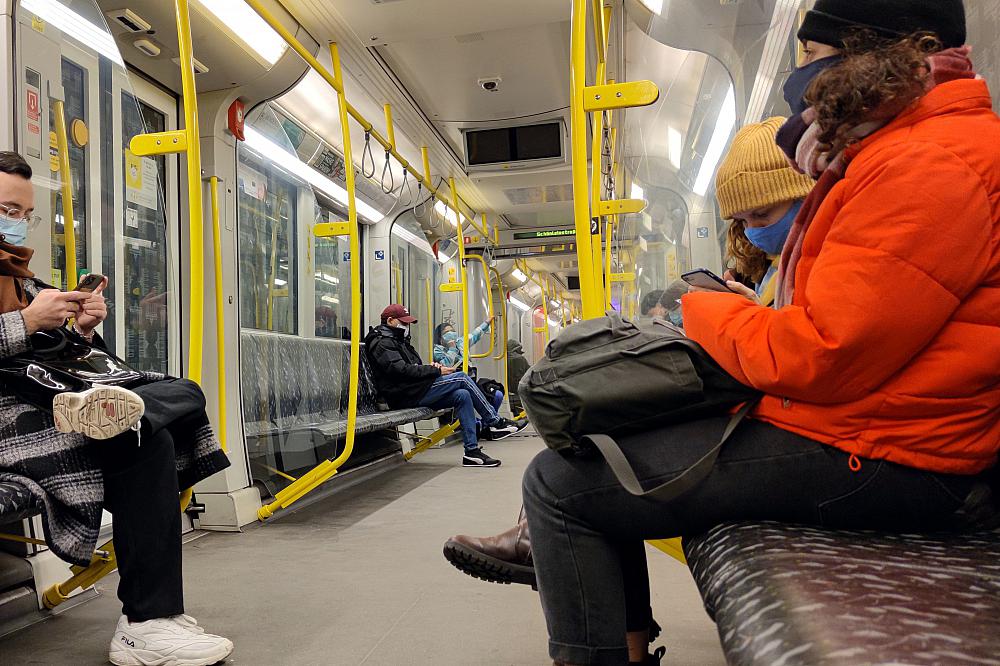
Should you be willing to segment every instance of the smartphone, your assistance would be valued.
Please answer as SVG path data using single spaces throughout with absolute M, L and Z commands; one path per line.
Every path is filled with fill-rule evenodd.
M 713 291 L 733 293 L 724 280 L 707 269 L 700 268 L 686 273 L 681 276 L 682 280 L 693 286 Z
M 76 290 L 82 292 L 91 293 L 101 285 L 105 279 L 105 276 L 101 274 L 92 273 L 84 276 L 79 282 Z

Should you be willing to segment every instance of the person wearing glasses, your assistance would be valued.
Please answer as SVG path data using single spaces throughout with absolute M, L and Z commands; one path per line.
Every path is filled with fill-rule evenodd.
M 113 514 L 113 535 L 119 573 L 118 595 L 124 608 L 110 643 L 109 661 L 121 665 L 168 663 L 178 666 L 196 666 L 224 660 L 234 649 L 231 640 L 207 633 L 184 610 L 178 492 L 230 465 L 214 436 L 204 409 L 205 397 L 193 382 L 154 375 L 136 393 L 120 388 L 125 403 L 100 398 L 102 389 L 56 394 L 48 410 L 6 360 L 14 356 L 31 356 L 34 334 L 58 331 L 72 318 L 74 333 L 97 349 L 105 346 L 96 330 L 108 314 L 102 293 L 106 280 L 91 292 L 63 292 L 38 281 L 28 267 L 34 251 L 25 245 L 29 230 L 41 221 L 35 213 L 31 166 L 17 153 L 0 150 L 0 370 L 5 371 L 0 386 L 0 421 L 6 425 L 0 439 L 0 480 L 20 483 L 46 507 L 43 516 L 48 547 L 63 560 L 83 567 L 90 564 L 101 526 L 102 507 Z M 112 418 L 122 405 L 141 407 L 123 419 Z

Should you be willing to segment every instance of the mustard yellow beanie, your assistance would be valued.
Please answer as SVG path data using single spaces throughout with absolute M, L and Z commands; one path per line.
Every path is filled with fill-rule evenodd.
M 783 153 L 775 143 L 775 135 L 786 119 L 779 117 L 772 117 L 761 123 L 746 125 L 736 135 L 730 149 L 720 166 L 716 178 L 716 193 L 723 219 L 730 219 L 738 212 L 767 207 L 782 202 L 803 199 L 808 195 L 815 183 L 812 179 L 795 171 L 789 166 Z

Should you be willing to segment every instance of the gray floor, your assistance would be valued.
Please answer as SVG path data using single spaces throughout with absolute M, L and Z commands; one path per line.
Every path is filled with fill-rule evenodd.
M 210 631 L 231 637 L 237 646 L 229 664 L 263 665 L 364 664 L 548 664 L 544 624 L 536 594 L 526 587 L 490 585 L 459 574 L 441 557 L 441 544 L 452 532 L 491 533 L 510 527 L 519 507 L 519 481 L 524 468 L 541 445 L 537 438 L 512 438 L 486 448 L 505 462 L 501 468 L 490 470 L 464 469 L 457 465 L 461 450 L 453 447 L 423 453 L 408 464 L 265 525 L 254 526 L 241 534 L 212 533 L 185 545 L 186 608 Z M 107 643 L 121 609 L 113 593 L 117 580 L 113 575 L 99 585 L 100 597 L 0 641 L 0 664 L 72 664 L 80 666 L 105 663 Z M 667 664 L 724 664 L 715 628 L 704 612 L 686 567 L 652 549 L 650 559 L 655 615 L 665 629 L 660 642 L 668 646 Z

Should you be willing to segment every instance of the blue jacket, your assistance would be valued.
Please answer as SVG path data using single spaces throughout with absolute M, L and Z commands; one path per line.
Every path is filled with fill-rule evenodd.
M 443 365 L 450 366 L 454 366 L 461 362 L 464 352 L 464 337 L 460 336 L 455 347 L 452 347 L 439 344 L 435 344 L 433 348 L 433 360 Z M 471 332 L 469 337 L 470 345 L 475 345 L 489 329 L 489 323 L 485 322 Z

